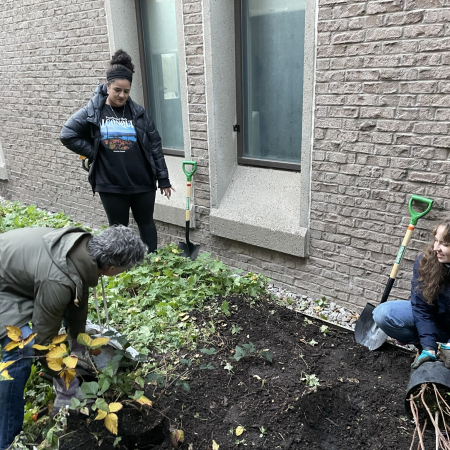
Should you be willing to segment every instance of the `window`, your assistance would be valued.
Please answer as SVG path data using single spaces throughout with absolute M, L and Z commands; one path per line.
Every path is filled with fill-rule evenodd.
M 140 15 L 138 20 L 141 52 L 141 64 L 144 72 L 143 81 L 146 107 L 149 111 L 162 138 L 164 153 L 184 156 L 184 147 L 182 113 L 178 59 L 178 51 L 175 4 L 175 0 L 139 0 L 137 4 L 137 10 Z
M 305 22 L 305 0 L 235 0 L 236 24 L 237 112 L 239 129 L 238 138 L 238 164 L 253 165 L 296 170 L 300 170 L 302 131 L 304 50 Z

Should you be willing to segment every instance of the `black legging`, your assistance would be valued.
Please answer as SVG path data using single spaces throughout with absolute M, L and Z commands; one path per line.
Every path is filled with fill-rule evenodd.
M 156 192 L 149 192 L 134 194 L 120 194 L 99 192 L 100 198 L 108 218 L 109 226 L 120 224 L 127 226 L 129 225 L 129 215 L 130 207 L 134 218 L 138 226 L 141 238 L 148 248 L 149 253 L 157 250 L 157 233 L 155 224 L 153 220 L 154 205 Z

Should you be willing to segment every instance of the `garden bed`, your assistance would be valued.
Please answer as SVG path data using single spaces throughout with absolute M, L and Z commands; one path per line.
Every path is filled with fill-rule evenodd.
M 404 401 L 413 355 L 389 344 L 374 353 L 355 343 L 353 333 L 329 326 L 325 329 L 323 323 L 267 301 L 250 302 L 236 295 L 228 299 L 230 315 L 208 317 L 208 310 L 192 311 L 189 316 L 200 326 L 216 327 L 208 342 L 199 342 L 196 352 L 180 352 L 179 373 L 186 374 L 179 385 L 173 383 L 162 393 L 161 389 L 151 384 L 145 386 L 146 396 L 154 401 L 153 410 L 140 412 L 130 406 L 118 412 L 120 440 L 115 448 L 172 449 L 169 439 L 169 421 L 156 411 L 162 411 L 172 424 L 184 431 L 184 442 L 179 448 L 190 450 L 228 449 L 250 447 L 258 449 L 368 449 L 409 449 L 414 428 L 405 414 Z M 115 438 L 100 423 L 71 417 L 66 435 L 61 440 L 60 449 L 112 449 Z M 433 446 L 434 436 L 426 436 L 425 447 Z M 190 392 L 183 389 L 182 383 L 188 384 Z M 239 426 L 246 430 L 236 435 Z

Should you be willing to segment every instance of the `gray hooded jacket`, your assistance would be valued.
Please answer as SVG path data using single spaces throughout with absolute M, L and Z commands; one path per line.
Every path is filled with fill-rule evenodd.
M 99 273 L 97 263 L 90 258 L 86 247 L 91 235 L 81 228 L 69 227 L 60 229 L 42 228 L 26 228 L 14 230 L 0 235 L 0 339 L 6 335 L 6 326 L 10 325 L 20 327 L 32 321 L 33 332 L 37 333 L 35 340 L 37 344 L 47 344 L 58 333 L 64 314 L 71 337 L 75 338 L 80 332 L 84 332 L 88 308 L 88 298 L 89 288 L 97 285 Z

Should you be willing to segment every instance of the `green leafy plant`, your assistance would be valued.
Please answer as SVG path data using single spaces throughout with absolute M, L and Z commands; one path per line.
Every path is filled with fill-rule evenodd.
M 254 354 L 256 356 L 260 356 L 266 359 L 272 364 L 273 359 L 273 355 L 271 351 L 267 349 L 268 350 L 262 350 L 258 351 L 252 342 L 246 344 L 242 344 L 242 346 L 236 346 L 234 355 L 231 358 L 237 361 L 249 355 Z
M 238 325 L 234 324 L 232 324 L 232 326 L 231 331 L 232 335 L 238 334 L 244 329 Z
M 311 390 L 315 392 L 317 391 L 317 387 L 320 386 L 320 381 L 318 377 L 314 374 L 309 375 L 307 374 L 303 374 L 305 375 L 299 379 L 302 381 L 304 381 L 307 386 L 311 388 Z
M 324 336 L 326 336 L 330 331 L 328 327 L 329 326 L 323 325 L 319 328 L 319 330 L 322 334 L 323 333 Z
M 5 204 L 0 204 L 0 233 L 2 233 L 14 229 L 28 227 L 45 227 L 60 228 L 71 225 L 76 226 L 81 226 L 81 224 L 73 221 L 66 215 L 62 212 L 58 213 L 50 213 L 40 209 L 35 206 L 31 205 L 30 206 L 24 205 L 19 202 L 8 202 Z
M 326 297 L 322 297 L 321 299 L 315 300 L 316 305 L 321 308 L 324 308 L 329 305 L 328 304 L 326 300 Z

